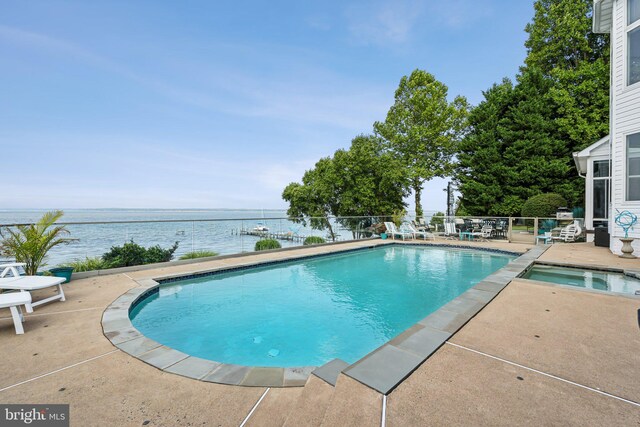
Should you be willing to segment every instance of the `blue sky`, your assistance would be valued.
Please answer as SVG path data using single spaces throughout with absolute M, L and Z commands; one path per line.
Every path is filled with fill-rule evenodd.
M 449 96 L 463 95 L 476 105 L 490 84 L 515 75 L 526 54 L 524 26 L 533 18 L 533 0 L 363 1 L 102 1 L 3 1 L 0 9 L 0 142 L 4 159 L 0 172 L 3 190 L 1 208 L 70 208 L 113 207 L 162 208 L 284 208 L 280 192 L 290 181 L 296 181 L 320 158 L 348 146 L 355 135 L 371 132 L 373 121 L 384 120 L 400 78 L 417 68 L 425 69 L 449 86 Z M 425 185 L 424 209 L 445 209 L 444 180 L 436 180 Z

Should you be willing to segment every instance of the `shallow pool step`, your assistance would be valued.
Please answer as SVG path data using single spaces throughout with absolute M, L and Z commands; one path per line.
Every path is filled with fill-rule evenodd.
M 331 400 L 328 406 L 321 425 L 326 427 L 343 426 L 364 426 L 379 427 L 381 423 L 383 395 L 376 391 L 343 374 L 339 374 L 335 388 Z
M 316 426 L 320 426 L 323 420 L 325 413 L 334 392 L 334 387 L 327 382 L 315 375 L 310 375 L 300 395 L 291 410 L 284 424 L 285 427 Z

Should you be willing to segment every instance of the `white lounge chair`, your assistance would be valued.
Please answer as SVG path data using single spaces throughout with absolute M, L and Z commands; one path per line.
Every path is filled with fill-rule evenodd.
M 445 222 L 444 225 L 444 235 L 447 239 L 451 240 L 454 239 L 458 239 L 460 235 L 456 229 L 456 224 L 452 222 Z
M 413 237 L 413 233 L 405 232 L 398 230 L 393 222 L 384 222 L 385 226 L 387 230 L 387 233 L 391 234 L 393 240 L 394 238 L 395 240 L 395 236 L 399 236 L 404 240 L 408 237 Z
M 66 278 L 61 277 L 41 276 L 21 276 L 17 267 L 23 267 L 24 263 L 12 263 L 10 264 L 0 264 L 1 273 L 0 274 L 0 289 L 15 290 L 25 293 L 32 291 L 56 286 L 58 289 L 58 293 L 50 297 L 25 304 L 27 312 L 32 312 L 34 307 L 56 300 L 66 301 L 62 285 Z
M 414 239 L 417 239 L 419 235 L 422 236 L 425 241 L 428 238 L 435 240 L 435 236 L 431 233 L 426 231 L 418 231 L 413 225 L 409 223 L 406 223 L 402 225 L 404 225 L 408 231 L 412 234 Z
M 4 293 L 0 294 L 0 308 L 9 308 L 11 313 L 16 333 L 17 334 L 23 334 L 24 331 L 22 323 L 24 319 L 20 306 L 24 304 L 27 308 L 32 301 L 30 292 L 19 292 L 17 293 Z

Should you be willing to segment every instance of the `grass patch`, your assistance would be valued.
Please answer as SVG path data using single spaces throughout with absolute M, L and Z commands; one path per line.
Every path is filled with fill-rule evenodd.
M 81 272 L 99 270 L 105 268 L 105 264 L 103 260 L 99 257 L 87 257 L 83 260 L 77 260 L 66 264 L 62 267 L 73 267 L 75 272 Z
M 180 260 L 185 260 L 201 258 L 218 256 L 219 254 L 218 252 L 206 250 L 197 250 L 199 251 L 195 251 L 189 252 L 179 257 Z

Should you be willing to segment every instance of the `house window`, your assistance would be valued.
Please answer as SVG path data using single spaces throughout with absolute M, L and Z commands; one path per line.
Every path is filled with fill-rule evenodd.
M 636 28 L 628 32 L 628 85 L 631 85 L 640 81 L 640 25 L 636 25 Z M 640 22 L 637 20 L 636 24 Z
M 608 219 L 608 215 L 610 198 L 610 175 L 609 160 L 597 160 L 593 162 L 593 217 L 594 221 L 604 221 Z
M 639 20 L 640 20 L 640 0 L 628 0 L 627 4 L 628 14 L 628 20 L 627 25 L 630 25 Z
M 626 192 L 627 198 L 626 196 L 627 201 L 640 201 L 640 133 L 635 133 L 637 134 L 628 135 L 626 143 L 627 147 L 627 168 L 626 172 L 627 178 L 626 182 L 627 186 Z
M 629 86 L 640 81 L 640 0 L 627 0 L 627 48 L 628 52 L 627 63 L 628 72 L 627 81 Z

